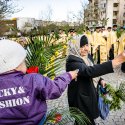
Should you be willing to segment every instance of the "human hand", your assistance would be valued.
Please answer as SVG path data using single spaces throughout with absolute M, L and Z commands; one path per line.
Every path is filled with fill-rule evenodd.
M 123 60 L 125 63 L 125 50 L 119 54 L 118 57 L 119 58 Z
M 112 62 L 113 68 L 117 68 L 116 67 L 124 62 L 125 62 L 125 51 L 124 51 L 121 53 L 116 57 L 112 60 Z
M 118 57 L 120 57 L 124 59 L 125 59 L 125 50 L 119 54 Z
M 71 71 L 69 72 L 72 78 L 72 80 L 77 78 L 79 70 L 77 69 L 78 70 Z
M 105 88 L 106 84 L 107 83 L 103 80 L 102 79 L 100 83 L 103 88 Z

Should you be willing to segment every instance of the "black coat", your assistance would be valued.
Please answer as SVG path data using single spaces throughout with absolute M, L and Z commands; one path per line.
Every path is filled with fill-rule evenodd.
M 124 72 L 125 74 L 125 61 L 123 64 L 122 62 L 121 68 L 122 72 Z
M 112 63 L 111 61 L 103 63 L 104 64 L 99 64 L 92 66 L 87 66 L 83 60 L 81 58 L 71 55 L 67 58 L 66 65 L 66 69 L 67 71 L 71 71 L 77 69 L 79 69 L 78 78 L 77 76 L 77 81 L 73 80 L 71 82 L 68 87 L 68 98 L 69 106 L 72 107 L 76 107 L 78 108 L 87 115 L 90 119 L 94 119 L 98 117 L 99 115 L 98 107 L 97 102 L 97 95 L 96 90 L 94 86 L 92 78 L 100 76 L 108 73 L 112 73 L 113 72 Z M 89 54 L 89 59 L 92 60 L 91 56 Z

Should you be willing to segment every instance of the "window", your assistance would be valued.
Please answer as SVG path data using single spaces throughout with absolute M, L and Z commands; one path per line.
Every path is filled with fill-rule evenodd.
M 114 3 L 113 6 L 114 7 L 118 7 L 118 3 Z
M 124 18 L 125 17 L 125 13 L 123 13 Z
M 113 11 L 113 16 L 117 16 L 118 12 L 119 11 Z
M 117 22 L 117 20 L 115 19 L 113 19 L 113 24 L 116 24 Z
M 104 3 L 104 9 L 106 7 L 106 3 Z
M 123 20 L 123 25 L 125 25 L 125 20 Z

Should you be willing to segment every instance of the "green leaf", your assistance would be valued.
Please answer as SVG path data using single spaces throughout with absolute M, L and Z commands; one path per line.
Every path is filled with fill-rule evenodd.
M 44 124 L 46 125 L 47 123 L 53 121 L 55 117 L 55 114 L 59 113 L 59 115 L 60 113 L 62 117 L 61 121 L 58 122 L 57 125 L 64 125 L 68 123 L 73 122 L 71 123 L 77 122 L 78 125 L 88 125 L 86 124 L 91 122 L 90 121 L 84 113 L 79 110 L 80 109 L 73 107 L 69 107 L 71 108 L 57 109 L 59 108 L 52 109 L 52 110 L 48 112 L 47 117 Z

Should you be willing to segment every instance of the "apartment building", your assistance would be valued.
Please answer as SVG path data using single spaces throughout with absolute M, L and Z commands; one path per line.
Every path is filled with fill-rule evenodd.
M 98 25 L 103 25 L 103 22 L 101 21 L 106 21 L 107 19 L 107 25 L 105 26 L 111 26 L 115 24 L 122 26 L 125 25 L 125 0 L 89 0 L 89 4 L 88 6 L 94 5 L 96 2 L 96 5 L 98 9 L 98 15 L 99 19 L 98 21 Z M 91 20 L 90 21 L 91 23 Z
M 98 0 L 89 0 L 89 4 L 88 4 L 86 9 L 84 11 L 84 24 L 86 24 L 88 26 L 93 26 L 97 24 L 98 24 L 99 17 L 98 14 L 99 13 L 98 10 L 99 12 L 98 5 Z

